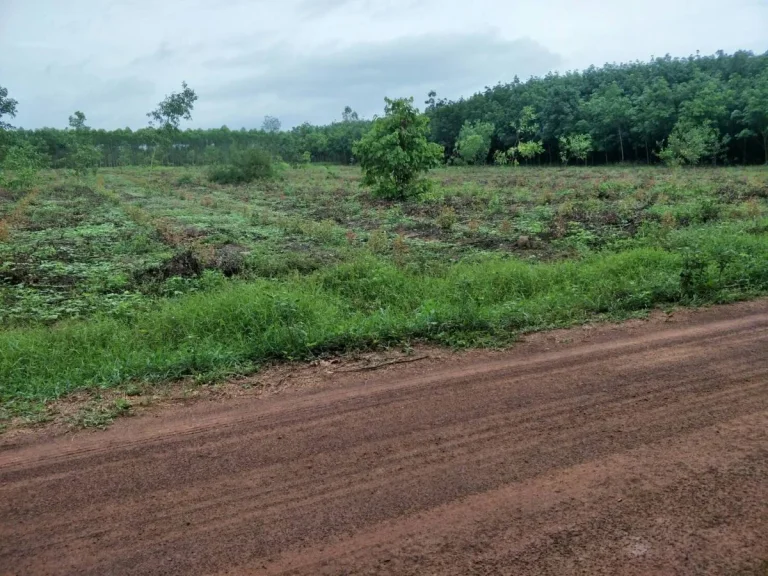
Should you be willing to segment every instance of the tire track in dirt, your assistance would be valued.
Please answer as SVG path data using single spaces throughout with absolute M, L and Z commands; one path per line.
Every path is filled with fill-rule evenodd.
M 409 367 L 366 375 L 347 375 L 325 388 L 292 391 L 278 396 L 179 408 L 121 422 L 108 432 L 45 440 L 0 452 L 0 574 L 441 574 L 756 573 L 768 558 L 768 383 L 768 301 L 699 312 L 681 323 L 624 330 L 544 351 L 524 346 L 487 361 Z

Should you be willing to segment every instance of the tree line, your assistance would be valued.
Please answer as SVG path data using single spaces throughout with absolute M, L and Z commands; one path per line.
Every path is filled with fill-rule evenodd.
M 472 96 L 454 101 L 439 99 L 434 92 L 429 94 L 426 111 L 431 120 L 431 138 L 444 147 L 447 158 L 473 163 L 516 161 L 555 163 L 578 159 L 593 163 L 628 161 L 650 163 L 661 161 L 672 163 L 768 163 L 768 53 L 761 55 L 741 51 L 730 55 L 720 52 L 712 56 L 680 58 L 662 57 L 646 62 L 607 65 L 564 74 L 552 74 L 522 82 L 517 77 L 510 83 L 496 85 Z
M 444 147 L 444 161 L 454 164 L 549 164 L 575 162 L 597 164 L 627 161 L 640 163 L 699 164 L 768 163 L 768 56 L 744 51 L 683 58 L 662 57 L 646 62 L 607 65 L 563 74 L 551 73 L 543 77 L 497 85 L 466 98 L 447 100 L 430 91 L 425 103 L 431 141 Z M 143 165 L 207 165 L 227 162 L 235 152 L 257 147 L 290 163 L 314 161 L 348 164 L 355 160 L 354 145 L 371 129 L 371 121 L 362 119 L 348 106 L 342 113 L 341 120 L 324 126 L 305 124 L 283 131 L 278 118 L 266 117 L 261 129 L 180 129 L 180 121 L 189 120 L 198 95 L 184 83 L 180 92 L 174 92 L 149 113 L 149 126 L 138 129 L 101 130 L 88 128 L 83 112 L 74 113 L 67 128 L 13 129 L 10 124 L 19 104 L 0 86 L 0 163 L 12 147 L 21 147 L 36 154 L 44 165 L 56 167 Z

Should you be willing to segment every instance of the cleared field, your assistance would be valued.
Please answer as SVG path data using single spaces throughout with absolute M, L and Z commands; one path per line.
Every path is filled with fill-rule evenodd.
M 753 297 L 768 290 L 768 175 L 766 168 L 671 170 L 656 168 L 554 169 L 522 168 L 450 168 L 436 171 L 434 192 L 418 200 L 397 203 L 375 200 L 359 186 L 360 174 L 356 168 L 314 166 L 286 170 L 278 181 L 241 187 L 208 184 L 202 171 L 187 169 L 117 169 L 79 180 L 51 170 L 29 194 L 0 192 L 0 303 L 0 417 L 46 418 L 45 402 L 76 390 L 123 389 L 127 392 L 157 381 L 191 376 L 206 380 L 252 371 L 270 360 L 309 358 L 356 349 L 398 345 L 420 340 L 452 345 L 505 345 L 521 333 L 604 318 L 625 318 L 659 306 L 724 302 Z

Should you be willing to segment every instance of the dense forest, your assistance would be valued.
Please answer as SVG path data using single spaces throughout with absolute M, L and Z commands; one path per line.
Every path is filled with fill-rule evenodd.
M 472 96 L 453 101 L 440 98 L 433 91 L 427 96 L 425 112 L 430 119 L 431 139 L 444 147 L 446 162 L 461 164 L 546 164 L 577 162 L 596 165 L 611 162 L 713 164 L 768 163 L 768 53 L 761 55 L 741 51 L 731 55 L 720 52 L 712 56 L 664 57 L 649 61 L 591 67 L 585 70 L 499 84 Z M 66 166 L 76 150 L 81 162 L 84 142 L 89 148 L 87 156 L 98 166 L 115 166 L 159 163 L 177 165 L 209 164 L 226 161 L 232 150 L 259 147 L 289 162 L 311 161 L 353 163 L 352 145 L 370 128 L 370 121 L 361 119 L 347 106 L 340 121 L 324 126 L 303 125 L 281 131 L 279 120 L 267 117 L 261 129 L 178 129 L 178 124 L 171 126 L 152 125 L 140 129 L 100 130 L 87 128 L 84 114 L 77 112 L 66 128 L 12 129 L 8 123 L 18 104 L 0 87 L 0 159 L 14 143 L 36 151 L 47 166 Z

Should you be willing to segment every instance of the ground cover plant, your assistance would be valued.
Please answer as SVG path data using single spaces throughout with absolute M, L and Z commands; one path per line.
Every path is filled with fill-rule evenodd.
M 210 182 L 206 168 L 119 168 L 84 174 L 48 170 L 38 173 L 31 189 L 0 189 L 0 418 L 34 413 L 46 402 L 77 390 L 126 389 L 137 384 L 193 376 L 210 379 L 251 371 L 266 361 L 309 358 L 356 349 L 382 347 L 423 340 L 454 346 L 507 344 L 522 332 L 606 318 L 626 318 L 657 306 L 727 302 L 768 292 L 768 172 L 764 168 L 674 169 L 647 167 L 534 168 L 521 166 L 442 168 L 429 173 L 433 184 L 426 194 L 397 201 L 381 199 L 363 185 L 359 167 L 312 165 L 283 169 L 278 177 L 235 186 Z

